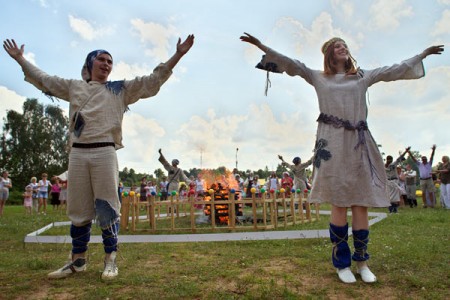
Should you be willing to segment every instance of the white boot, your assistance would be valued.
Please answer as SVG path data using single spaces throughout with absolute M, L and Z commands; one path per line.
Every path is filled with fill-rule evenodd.
M 377 279 L 375 275 L 371 272 L 367 265 L 365 263 L 360 266 L 358 264 L 358 268 L 357 273 L 360 274 L 362 280 L 366 283 L 373 283 L 377 281 Z
M 115 251 L 114 250 L 106 260 L 105 258 L 104 266 L 105 264 L 104 270 L 102 274 L 102 279 L 107 280 L 113 279 L 118 276 L 118 268 L 116 264 L 116 256 L 117 252 Z
M 337 269 L 337 273 L 340 280 L 344 283 L 352 283 L 356 282 L 356 279 L 349 266 L 348 268 L 341 269 Z

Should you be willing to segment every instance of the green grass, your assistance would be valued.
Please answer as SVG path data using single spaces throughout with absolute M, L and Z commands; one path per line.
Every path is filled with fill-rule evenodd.
M 339 282 L 330 261 L 331 245 L 328 239 L 176 243 L 121 244 L 118 259 L 120 274 L 114 282 L 103 282 L 100 277 L 103 266 L 103 247 L 99 244 L 91 244 L 89 252 L 89 266 L 87 271 L 62 280 L 47 280 L 46 274 L 63 265 L 72 247 L 68 244 L 23 244 L 25 235 L 55 221 L 67 221 L 65 216 L 51 210 L 47 216 L 26 216 L 21 206 L 7 206 L 4 215 L 0 220 L 0 299 L 230 299 L 450 299 L 450 254 L 450 212 L 442 209 L 400 208 L 400 212 L 372 226 L 369 247 L 371 268 L 378 277 L 378 282 L 369 286 L 359 281 L 353 285 L 345 285 Z M 295 226 L 287 230 L 327 228 L 328 216 L 322 216 L 320 222 Z M 68 234 L 68 227 L 52 234 Z M 388 209 L 374 209 L 373 211 L 386 212 Z

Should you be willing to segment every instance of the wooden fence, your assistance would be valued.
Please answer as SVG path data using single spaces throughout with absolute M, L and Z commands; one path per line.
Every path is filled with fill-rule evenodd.
M 194 233 L 200 230 L 208 230 L 212 231 L 221 230 L 233 231 L 242 230 L 265 230 L 291 226 L 297 224 L 319 220 L 319 205 L 314 203 L 315 217 L 312 216 L 311 205 L 306 199 L 308 194 L 298 194 L 292 193 L 290 197 L 286 198 L 284 193 L 262 193 L 261 197 L 257 197 L 253 193 L 251 198 L 244 198 L 237 200 L 234 193 L 229 192 L 228 200 L 215 200 L 213 196 L 208 200 L 197 198 L 192 195 L 185 200 L 180 200 L 178 195 L 169 195 L 167 200 L 161 201 L 158 195 L 147 197 L 147 201 L 140 201 L 138 196 L 129 196 L 123 197 L 121 215 L 121 230 L 160 232 L 167 231 L 189 231 Z M 227 205 L 227 220 L 225 224 L 217 221 L 215 207 Z M 199 225 L 196 218 L 207 219 L 208 223 Z M 209 214 L 205 215 L 206 209 L 198 210 L 197 207 L 210 207 Z M 182 225 L 177 224 L 178 219 L 185 219 Z M 149 226 L 137 226 L 143 222 Z M 145 214 L 141 215 L 144 210 Z

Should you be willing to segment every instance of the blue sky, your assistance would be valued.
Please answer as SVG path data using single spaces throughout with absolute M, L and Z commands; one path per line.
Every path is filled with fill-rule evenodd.
M 12 38 L 25 46 L 26 57 L 47 73 L 67 78 L 79 78 L 81 67 L 87 53 L 94 49 L 107 49 L 114 57 L 114 68 L 110 78 L 114 80 L 149 74 L 159 62 L 165 62 L 174 52 L 178 37 L 184 38 L 192 32 L 196 36 L 195 45 L 176 67 L 172 76 L 157 96 L 134 103 L 124 118 L 124 148 L 118 151 L 120 169 L 126 167 L 149 173 L 160 167 L 157 150 L 161 148 L 168 159 L 178 158 L 183 169 L 198 168 L 235 167 L 237 153 L 239 169 L 275 168 L 279 161 L 276 154 L 282 154 L 286 160 L 298 155 L 305 160 L 312 156 L 318 112 L 317 100 L 313 88 L 298 77 L 272 74 L 268 97 L 264 96 L 265 72 L 253 68 L 261 58 L 262 52 L 238 39 L 244 31 L 253 34 L 267 45 L 286 55 L 299 59 L 312 68 L 321 69 L 324 61 L 319 47 L 330 37 L 339 36 L 345 39 L 359 66 L 366 69 L 396 63 L 418 54 L 430 45 L 444 44 L 446 49 L 443 55 L 429 57 L 424 61 L 427 77 L 417 80 L 378 84 L 369 89 L 369 128 L 385 154 L 396 155 L 408 145 L 428 156 L 433 143 L 437 144 L 435 164 L 444 155 L 450 155 L 450 135 L 448 131 L 450 105 L 450 0 L 407 1 L 399 0 L 352 1 L 344 0 L 314 1 L 283 0 L 277 1 L 257 0 L 240 1 L 236 0 L 96 1 L 35 0 L 5 1 L 1 0 L 1 39 Z M 0 57 L 0 120 L 10 108 L 20 112 L 25 98 L 37 98 L 46 104 L 52 103 L 35 88 L 23 80 L 23 75 L 17 64 L 2 50 Z M 68 104 L 62 101 L 57 104 L 67 111 Z

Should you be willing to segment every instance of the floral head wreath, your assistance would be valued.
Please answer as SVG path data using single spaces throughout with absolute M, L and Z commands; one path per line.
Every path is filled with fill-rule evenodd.
M 323 54 L 325 54 L 327 51 L 330 45 L 331 45 L 338 41 L 341 41 L 345 43 L 346 42 L 342 39 L 338 37 L 334 37 L 332 38 L 323 44 L 322 49 L 321 49 Z

